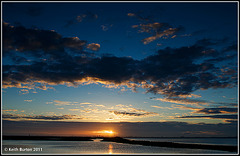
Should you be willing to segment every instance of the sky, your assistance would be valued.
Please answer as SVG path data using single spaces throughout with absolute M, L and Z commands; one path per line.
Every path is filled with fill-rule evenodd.
M 232 2 L 76 2 L 2 2 L 2 108 L 3 134 L 10 135 L 24 135 L 28 134 L 41 135 L 98 135 L 139 136 L 237 136 L 238 112 L 238 2 Z

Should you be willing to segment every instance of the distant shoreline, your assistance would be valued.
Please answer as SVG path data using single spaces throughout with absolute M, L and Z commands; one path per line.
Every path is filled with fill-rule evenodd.
M 236 139 L 239 137 L 137 137 L 131 136 L 129 137 L 121 137 L 124 138 L 236 138 Z
M 59 141 L 94 141 L 92 140 L 101 138 L 103 142 L 104 141 L 114 142 L 121 143 L 132 144 L 148 146 L 168 147 L 171 148 L 184 148 L 199 149 L 218 150 L 233 152 L 238 152 L 238 146 L 224 145 L 214 145 L 198 144 L 180 143 L 168 142 L 148 141 L 131 140 L 119 137 L 68 137 L 50 136 L 3 136 L 2 139 L 5 140 L 40 140 Z M 132 138 L 130 137 L 125 137 L 128 138 Z M 186 137 L 181 137 L 184 138 L 188 138 Z M 160 137 L 156 137 L 154 138 L 158 138 Z M 145 138 L 143 137 L 142 137 L 140 138 Z M 221 138 L 219 137 L 218 137 L 216 138 Z
M 93 141 L 91 140 L 97 137 L 70 137 L 64 136 L 66 137 L 60 136 L 3 136 L 2 139 L 5 140 L 49 140 L 64 141 Z
M 108 138 L 110 137 L 95 136 L 97 137 L 89 136 L 85 136 L 87 137 L 81 136 L 46 136 L 42 135 L 44 136 L 38 135 L 40 136 L 36 135 L 24 135 L 26 136 L 22 135 L 3 135 L 4 138 L 19 137 L 44 137 L 42 138 L 46 137 L 44 138 L 51 137 L 55 138 L 64 137 L 62 138 L 66 137 L 70 137 L 83 138 Z M 120 138 L 233 138 L 238 139 L 237 135 L 236 137 L 227 137 L 229 136 L 223 137 L 186 137 L 188 136 L 184 137 L 186 136 L 174 137 L 147 137 L 131 136 L 125 136 Z M 112 138 L 111 136 L 110 138 Z

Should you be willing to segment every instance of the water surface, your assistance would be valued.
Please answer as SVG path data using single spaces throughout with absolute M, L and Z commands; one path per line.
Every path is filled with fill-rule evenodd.
M 135 145 L 119 143 L 111 142 L 107 142 L 99 141 L 101 142 L 87 141 L 56 141 L 24 140 L 3 140 L 2 143 L 3 143 L 2 148 L 3 154 L 235 154 L 232 152 L 223 151 L 215 150 L 191 149 L 183 148 L 185 149 L 179 148 L 175 148 L 157 147 L 151 146 Z M 19 151 L 20 148 L 26 148 L 28 149 L 39 148 L 43 150 L 39 151 Z M 9 149 L 18 149 L 18 151 L 9 151 Z
M 149 138 L 147 137 L 143 138 L 137 137 L 139 138 L 127 138 L 125 139 L 133 140 L 137 140 L 150 141 L 167 142 L 184 143 L 198 144 L 202 144 L 219 145 L 226 145 L 237 146 L 238 143 L 237 138 L 186 138 L 188 137 L 182 138 L 184 137 L 180 138 Z

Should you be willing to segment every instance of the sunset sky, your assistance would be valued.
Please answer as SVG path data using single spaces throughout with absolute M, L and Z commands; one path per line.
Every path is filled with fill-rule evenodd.
M 160 136 L 181 136 L 185 135 L 200 136 L 236 136 L 238 120 L 238 36 L 238 3 L 234 2 L 188 3 L 164 2 L 120 2 L 80 2 L 44 3 L 2 2 L 2 106 L 3 134 L 26 134 L 31 133 L 37 135 L 90 135 L 103 133 L 115 135 L 134 136 L 132 135 L 147 136 L 153 135 Z

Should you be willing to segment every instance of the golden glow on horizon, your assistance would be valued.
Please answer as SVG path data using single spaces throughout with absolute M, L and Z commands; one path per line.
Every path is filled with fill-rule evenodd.
M 114 132 L 113 131 L 109 131 L 105 130 L 104 133 L 113 134 Z
M 106 136 L 112 136 L 117 133 L 111 130 L 102 130 L 100 131 L 93 131 L 94 134 Z

